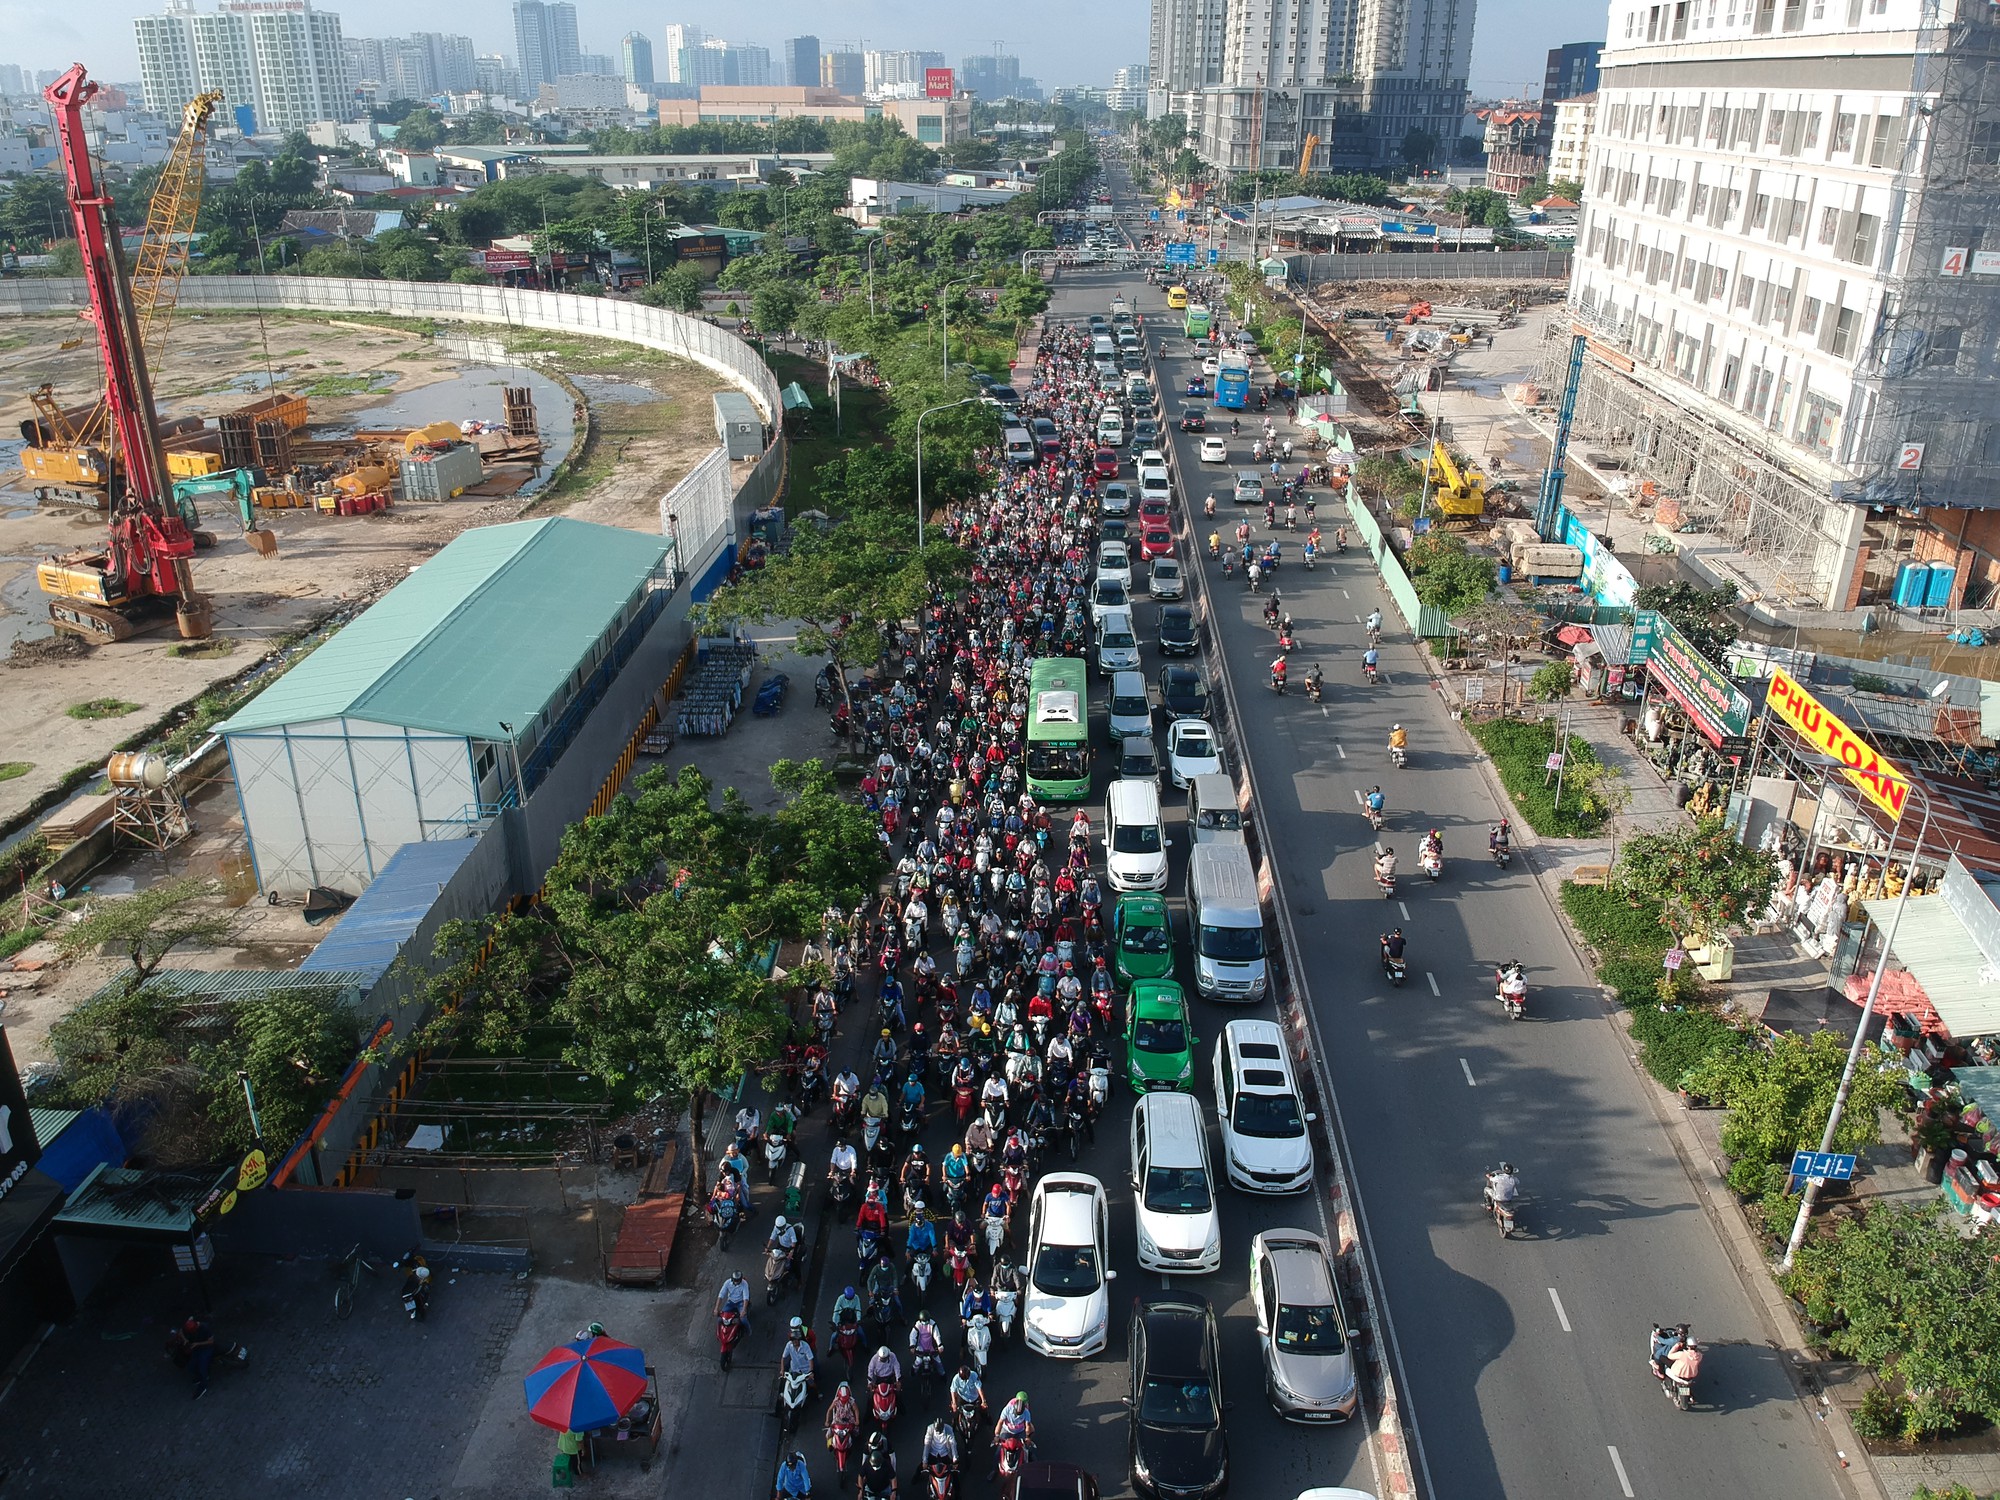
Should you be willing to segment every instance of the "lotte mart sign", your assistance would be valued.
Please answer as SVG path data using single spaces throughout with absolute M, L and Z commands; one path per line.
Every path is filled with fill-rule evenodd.
M 1665 616 L 1656 611 L 1636 611 L 1628 664 L 1644 664 L 1661 687 L 1682 707 L 1705 736 L 1719 747 L 1724 739 L 1746 735 L 1752 707 L 1749 700 L 1724 671 L 1703 657 Z
M 1894 817 L 1900 817 L 1911 786 L 1903 772 L 1850 730 L 1844 721 L 1823 706 L 1816 697 L 1781 668 L 1774 671 L 1768 691 L 1767 707 L 1811 746 L 1836 761 L 1847 778 L 1873 802 Z

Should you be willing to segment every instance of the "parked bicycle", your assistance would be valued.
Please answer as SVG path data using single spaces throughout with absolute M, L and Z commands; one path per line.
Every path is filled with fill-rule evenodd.
M 351 1316 L 356 1293 L 364 1270 L 373 1275 L 380 1275 L 382 1268 L 363 1255 L 361 1245 L 357 1242 L 342 1260 L 337 1270 L 337 1280 L 334 1296 L 334 1308 L 337 1319 L 344 1320 Z

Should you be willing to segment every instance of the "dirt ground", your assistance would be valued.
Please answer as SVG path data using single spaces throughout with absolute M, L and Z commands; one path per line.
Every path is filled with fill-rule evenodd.
M 577 468 L 544 496 L 399 505 L 385 513 L 345 518 L 292 510 L 267 513 L 280 550 L 270 559 L 251 552 L 227 516 L 205 516 L 220 542 L 194 559 L 196 583 L 215 603 L 215 640 L 200 653 L 182 654 L 172 629 L 78 653 L 50 653 L 44 597 L 34 582 L 34 564 L 45 556 L 93 542 L 102 524 L 95 516 L 39 509 L 18 477 L 18 423 L 31 412 L 27 392 L 49 380 L 63 399 L 79 402 L 98 387 L 96 350 L 83 324 L 41 318 L 0 327 L 7 372 L 0 393 L 0 653 L 22 642 L 0 668 L 0 778 L 0 826 L 5 826 L 78 767 L 100 765 L 113 750 L 217 683 L 247 669 L 274 645 L 350 603 L 375 598 L 460 531 L 554 510 L 604 524 L 656 531 L 658 498 L 715 442 L 708 396 L 722 385 L 708 370 L 644 350 L 520 329 L 498 335 L 521 364 L 578 380 L 598 420 Z M 391 328 L 290 317 L 197 317 L 180 320 L 154 383 L 163 415 L 226 411 L 273 387 L 308 394 L 315 428 L 384 425 L 371 414 L 427 386 L 458 380 L 470 367 L 421 334 Z M 500 420 L 498 381 L 465 379 L 468 407 L 455 416 Z M 101 699 L 106 716 L 81 721 L 66 710 Z M 493 329 L 464 331 L 492 341 Z

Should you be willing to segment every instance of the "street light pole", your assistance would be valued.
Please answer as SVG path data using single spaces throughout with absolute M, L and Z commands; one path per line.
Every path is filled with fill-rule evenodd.
M 1932 801 L 1919 784 L 1911 783 L 1908 793 L 1923 796 L 1924 812 L 1916 840 L 1911 849 L 1903 885 L 1888 928 L 1820 1145 L 1821 1155 L 1831 1151 L 1851 1089 L 1897 933 L 1909 899 L 1917 859 L 1931 823 Z M 1808 1178 L 1780 1266 L 1781 1271 L 1790 1271 L 1809 1224 L 1823 1179 Z M 1903 814 L 1899 809 L 1884 856 L 1883 870 L 1886 877 Z
M 943 359 L 940 373 L 948 378 L 949 370 L 949 319 L 948 296 L 950 290 L 958 286 L 969 285 L 978 280 L 978 275 L 947 283 L 941 291 L 941 319 L 943 326 Z
M 923 423 L 925 418 L 939 411 L 976 403 L 982 398 L 976 397 L 967 397 L 927 408 L 919 414 L 916 424 L 916 492 L 918 543 L 920 551 L 925 544 L 925 511 L 923 501 Z
M 876 315 L 876 307 L 873 277 L 873 255 L 877 241 L 871 238 L 866 248 L 866 262 L 867 284 L 871 321 Z

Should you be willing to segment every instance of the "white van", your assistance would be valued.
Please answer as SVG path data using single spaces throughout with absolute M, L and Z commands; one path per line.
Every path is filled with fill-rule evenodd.
M 1009 462 L 1017 464 L 1032 464 L 1036 458 L 1036 447 L 1033 439 L 1025 428 L 1010 426 L 1003 430 L 1002 439 L 1005 457 Z
M 1101 334 L 1093 338 L 1092 352 L 1094 359 L 1108 359 L 1116 361 L 1118 353 L 1117 346 L 1109 335 Z
M 1192 931 L 1197 991 L 1204 997 L 1221 1001 L 1253 1002 L 1263 997 L 1268 987 L 1262 914 L 1247 848 L 1237 845 L 1198 842 L 1191 851 L 1187 879 L 1188 915 Z
M 1140 1096 L 1131 1122 L 1131 1179 L 1134 1191 L 1138 1262 L 1142 1268 L 1166 1274 L 1198 1274 L 1216 1271 L 1221 1265 L 1220 1231 L 1205 1127 L 1200 1105 L 1192 1094 L 1161 1089 Z
M 1207 844 L 1245 846 L 1245 836 L 1234 783 L 1226 773 L 1211 773 L 1195 777 L 1190 781 L 1188 821 L 1193 842 L 1196 846 Z
M 1098 664 L 1101 673 L 1108 677 L 1121 672 L 1139 672 L 1141 661 L 1132 614 L 1128 609 L 1107 609 L 1098 619 L 1096 647 Z
M 1118 892 L 1164 890 L 1167 880 L 1167 841 L 1162 822 L 1157 784 L 1140 780 L 1121 780 L 1110 785 L 1107 794 L 1105 843 L 1109 884 Z

